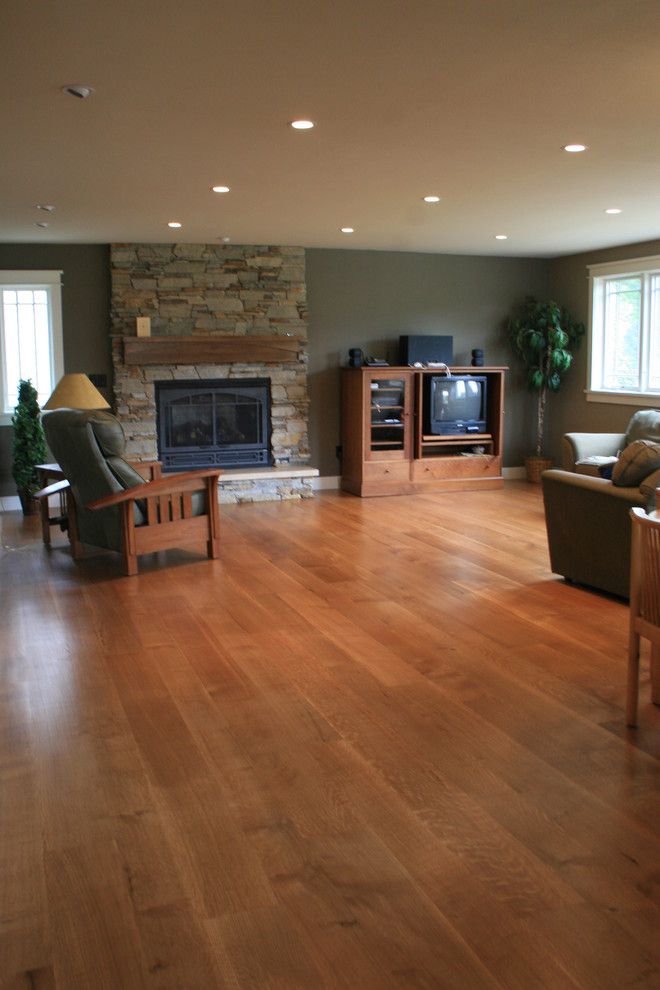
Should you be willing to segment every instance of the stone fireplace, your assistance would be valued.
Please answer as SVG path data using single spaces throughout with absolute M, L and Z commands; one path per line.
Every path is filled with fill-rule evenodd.
M 304 249 L 291 247 L 173 244 L 117 244 L 111 246 L 112 314 L 112 344 L 116 411 L 127 437 L 127 456 L 134 461 L 159 458 L 157 392 L 176 391 L 186 382 L 207 395 L 210 385 L 220 382 L 236 395 L 252 381 L 259 380 L 268 391 L 270 410 L 268 423 L 260 427 L 269 447 L 249 466 L 256 477 L 233 479 L 231 464 L 220 482 L 221 500 L 244 501 L 267 498 L 294 498 L 312 495 L 308 449 L 307 326 Z M 150 317 L 151 337 L 136 337 L 136 317 Z M 176 451 L 171 451 L 170 470 L 185 470 L 176 460 Z

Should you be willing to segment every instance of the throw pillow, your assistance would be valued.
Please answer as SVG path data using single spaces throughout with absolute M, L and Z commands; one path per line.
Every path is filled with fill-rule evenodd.
M 593 455 L 576 461 L 574 470 L 578 474 L 595 477 L 602 477 L 611 478 L 612 468 L 617 460 L 616 456 Z
M 660 443 L 654 443 L 648 440 L 636 440 L 625 448 L 613 469 L 612 476 L 612 481 L 615 486 L 626 487 L 637 487 L 650 474 L 660 467 Z

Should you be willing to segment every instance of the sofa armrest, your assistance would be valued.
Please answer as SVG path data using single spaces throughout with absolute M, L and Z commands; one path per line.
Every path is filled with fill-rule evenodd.
M 660 511 L 660 469 L 658 469 L 642 481 L 639 488 L 640 494 L 647 500 L 646 509 L 647 512 Z
M 616 456 L 619 450 L 624 447 L 626 434 L 622 433 L 566 433 L 562 440 L 562 467 L 568 471 L 574 471 L 576 462 L 592 456 Z
M 548 543 L 552 571 L 572 580 L 624 597 L 628 596 L 629 583 L 631 526 L 629 512 L 632 507 L 645 507 L 645 498 L 636 487 L 616 487 L 608 480 L 555 469 L 543 473 L 542 482 Z

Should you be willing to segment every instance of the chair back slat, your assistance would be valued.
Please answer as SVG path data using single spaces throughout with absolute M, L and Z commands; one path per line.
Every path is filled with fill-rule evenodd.
M 153 497 L 149 497 L 146 499 L 147 507 L 147 521 L 149 525 L 155 525 L 158 521 L 158 515 L 157 498 Z
M 159 522 L 164 523 L 170 521 L 170 496 L 166 494 L 158 497 L 159 507 Z
M 184 519 L 191 518 L 193 514 L 192 503 L 192 496 L 190 492 L 184 492 L 182 495 L 183 515 Z
M 641 537 L 641 575 L 640 598 L 640 613 L 642 617 L 652 624 L 660 626 L 660 523 L 656 522 L 650 525 L 643 525 Z
M 171 517 L 172 521 L 177 521 L 181 519 L 181 500 L 182 496 L 178 493 L 174 493 L 171 498 Z

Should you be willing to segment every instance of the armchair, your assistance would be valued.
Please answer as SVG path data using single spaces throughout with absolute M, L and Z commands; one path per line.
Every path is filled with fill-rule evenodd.
M 80 557 L 84 543 L 122 553 L 125 574 L 136 575 L 138 555 L 166 548 L 206 541 L 208 557 L 213 558 L 219 556 L 219 514 L 217 492 L 218 469 L 193 471 L 147 481 L 124 457 L 125 439 L 120 422 L 108 412 L 64 409 L 44 413 L 43 424 L 48 444 L 66 479 L 70 542 L 74 560 Z
M 630 510 L 636 508 L 651 510 L 655 507 L 655 492 L 660 484 L 660 470 L 654 470 L 640 482 L 633 484 L 614 483 L 601 475 L 601 468 L 609 463 L 615 464 L 618 453 L 638 439 L 660 443 L 660 410 L 643 410 L 634 414 L 625 433 L 590 434 L 586 433 L 568 433 L 563 440 L 564 470 L 544 471 L 542 482 L 551 570 L 570 580 L 594 587 L 625 598 L 629 595 L 631 546 Z

